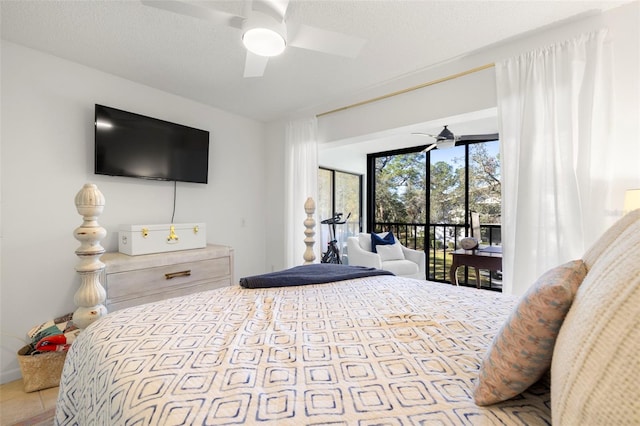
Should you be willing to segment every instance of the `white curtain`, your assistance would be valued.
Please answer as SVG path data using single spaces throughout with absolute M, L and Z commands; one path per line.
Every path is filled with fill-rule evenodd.
M 304 208 L 305 202 L 309 196 L 317 203 L 317 177 L 318 173 L 317 136 L 317 119 L 313 118 L 288 123 L 286 130 L 285 163 L 285 248 L 286 252 L 285 263 L 287 268 L 303 264 L 303 257 L 306 247 L 304 243 L 305 233 L 304 221 L 307 217 Z M 319 251 L 315 250 L 317 264 Z M 319 246 L 317 241 L 314 249 Z
M 603 205 L 608 196 L 607 187 L 612 165 L 608 153 L 616 148 L 611 136 L 611 68 L 610 47 L 606 41 L 607 31 L 602 30 L 507 60 L 496 64 L 499 124 L 501 141 L 502 189 L 503 292 L 521 295 L 545 271 L 568 260 L 579 258 L 604 228 L 607 213 Z

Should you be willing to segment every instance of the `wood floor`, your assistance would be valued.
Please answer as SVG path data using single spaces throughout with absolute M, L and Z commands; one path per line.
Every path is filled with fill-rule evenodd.
M 0 425 L 7 426 L 17 425 L 48 426 L 52 424 L 51 420 L 44 421 L 35 420 L 35 421 L 23 422 L 26 420 L 55 408 L 56 401 L 58 393 L 58 387 L 43 390 L 29 393 L 24 393 L 22 380 L 16 381 L 0 385 Z

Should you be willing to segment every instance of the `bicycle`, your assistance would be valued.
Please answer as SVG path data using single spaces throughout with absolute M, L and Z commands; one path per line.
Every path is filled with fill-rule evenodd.
M 332 218 L 326 219 L 321 221 L 321 224 L 329 225 L 329 230 L 330 240 L 327 246 L 327 251 L 323 253 L 321 259 L 321 263 L 325 263 L 342 264 L 342 262 L 339 249 L 337 245 L 336 234 L 336 225 L 340 225 L 346 223 L 351 214 L 350 212 L 343 221 L 339 221 L 342 217 L 343 213 L 336 213 Z

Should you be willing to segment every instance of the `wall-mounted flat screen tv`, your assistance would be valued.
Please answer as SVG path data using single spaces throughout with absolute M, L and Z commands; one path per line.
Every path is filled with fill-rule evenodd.
M 95 104 L 95 174 L 132 177 L 159 180 L 208 183 L 209 132 L 101 105 Z

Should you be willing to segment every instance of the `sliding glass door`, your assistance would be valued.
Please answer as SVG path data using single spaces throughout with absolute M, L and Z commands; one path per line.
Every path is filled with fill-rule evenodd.
M 486 142 L 470 142 L 447 149 L 433 149 L 425 153 L 421 147 L 368 155 L 368 184 L 367 227 L 369 232 L 392 231 L 405 246 L 424 250 L 427 254 L 427 279 L 439 281 L 448 281 L 451 262 L 451 252 L 457 248 L 460 239 L 470 234 L 470 211 L 479 212 L 483 244 L 497 245 L 501 244 L 500 225 L 500 204 L 501 198 L 499 148 L 499 141 Z M 498 276 L 487 276 L 482 279 L 484 286 L 499 289 Z M 465 275 L 462 280 L 466 280 L 467 272 L 462 270 Z

